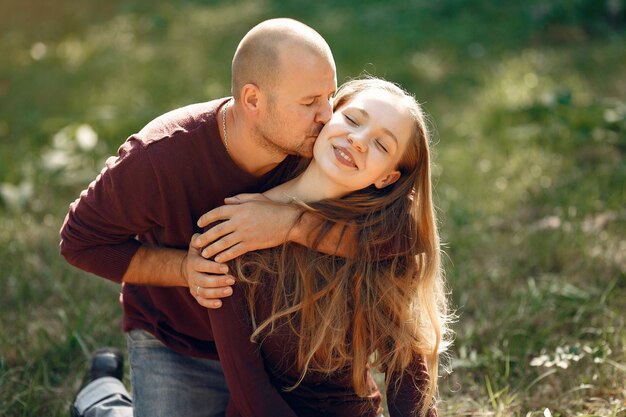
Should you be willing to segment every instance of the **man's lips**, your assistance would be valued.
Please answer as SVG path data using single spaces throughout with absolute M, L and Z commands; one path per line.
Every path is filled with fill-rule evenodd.
M 324 125 L 319 125 L 309 131 L 309 137 L 313 137 L 317 138 L 319 135 Z
M 356 168 L 356 163 L 355 165 L 354 159 L 350 152 L 345 149 L 346 148 L 333 146 L 333 148 L 334 154 L 338 161 L 344 165 L 345 165 L 352 168 Z

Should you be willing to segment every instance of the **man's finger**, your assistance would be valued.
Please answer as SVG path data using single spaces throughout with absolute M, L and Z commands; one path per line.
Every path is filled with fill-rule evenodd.
M 241 239 L 234 233 L 229 234 L 229 235 L 222 237 L 218 240 L 213 242 L 202 251 L 202 256 L 208 259 L 241 242 Z
M 215 208 L 204 214 L 200 217 L 197 223 L 198 227 L 205 227 L 208 225 L 221 220 L 225 220 L 231 217 L 230 216 L 231 208 L 228 206 L 221 206 Z
M 227 297 L 231 295 L 233 291 L 231 287 L 219 288 L 208 288 L 198 287 L 192 290 L 195 292 L 196 298 L 213 299 L 217 299 Z
M 202 235 L 198 233 L 195 233 L 192 237 L 190 242 L 190 246 L 198 251 L 198 253 L 199 253 L 203 246 L 199 246 L 196 244 L 197 240 Z
M 197 302 L 202 306 L 207 308 L 214 309 L 221 308 L 222 304 L 221 300 L 217 299 L 212 299 L 196 298 Z
M 235 278 L 231 275 L 204 275 L 195 280 L 195 285 L 196 285 L 202 288 L 208 288 L 223 289 L 228 288 L 235 283 Z
M 214 274 L 219 275 L 228 273 L 228 266 L 224 264 L 209 260 L 200 257 L 193 260 L 193 271 L 206 274 Z
M 214 258 L 216 262 L 225 263 L 238 257 L 248 252 L 247 248 L 241 243 L 239 243 L 218 254 Z
M 212 227 L 208 230 L 195 238 L 194 241 L 194 247 L 198 247 L 203 248 L 208 245 L 217 240 L 233 232 L 234 226 L 232 222 L 226 221 Z
M 227 204 L 233 205 L 236 204 L 240 204 L 251 201 L 268 201 L 269 199 L 262 194 L 254 193 L 243 193 L 227 198 L 223 201 Z

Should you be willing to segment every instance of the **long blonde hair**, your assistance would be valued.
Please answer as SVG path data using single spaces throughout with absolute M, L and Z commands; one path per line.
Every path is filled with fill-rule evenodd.
M 447 308 L 443 277 L 440 262 L 440 244 L 432 198 L 429 147 L 429 134 L 422 109 L 415 99 L 395 84 L 380 79 L 368 78 L 349 81 L 340 87 L 334 100 L 336 111 L 364 90 L 379 89 L 392 94 L 404 103 L 414 122 L 413 136 L 398 166 L 401 176 L 394 184 L 381 189 L 372 186 L 337 199 L 330 199 L 302 205 L 304 212 L 310 212 L 321 219 L 313 250 L 337 222 L 356 231 L 357 247 L 353 256 L 346 258 L 325 255 L 297 245 L 287 244 L 282 247 L 249 254 L 236 261 L 236 272 L 248 284 L 250 311 L 256 327 L 251 340 L 258 341 L 270 334 L 279 321 L 286 322 L 298 337 L 297 365 L 302 377 L 291 390 L 300 383 L 308 371 L 330 373 L 350 368 L 354 389 L 359 396 L 370 395 L 365 377 L 368 366 L 386 373 L 385 386 L 389 386 L 392 376 L 408 371 L 417 358 L 424 359 L 431 375 L 422 394 L 422 404 L 417 411 L 424 415 L 431 405 L 436 391 L 440 348 L 447 331 Z M 271 316 L 257 324 L 254 308 L 256 286 L 270 279 L 273 285 Z M 423 378 L 423 374 L 415 374 L 414 379 Z

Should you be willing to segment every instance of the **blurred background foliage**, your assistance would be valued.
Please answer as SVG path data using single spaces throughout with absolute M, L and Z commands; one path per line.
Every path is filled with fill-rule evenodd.
M 431 116 L 435 139 L 435 190 L 445 244 L 447 277 L 457 315 L 456 340 L 440 383 L 442 415 L 546 416 L 626 416 L 626 371 L 624 314 L 626 307 L 626 2 L 622 0 L 527 0 L 494 2 L 483 0 L 304 1 L 248 0 L 221 1 L 185 0 L 174 2 L 138 0 L 84 1 L 0 0 L 0 412 L 4 416 L 64 415 L 82 376 L 91 351 L 103 345 L 123 346 L 117 286 L 70 268 L 58 255 L 58 231 L 69 204 L 93 178 L 122 141 L 152 118 L 176 107 L 229 94 L 230 61 L 237 43 L 250 27 L 268 17 L 289 16 L 313 26 L 328 40 L 336 58 L 339 82 L 366 72 L 398 82 L 417 96 Z

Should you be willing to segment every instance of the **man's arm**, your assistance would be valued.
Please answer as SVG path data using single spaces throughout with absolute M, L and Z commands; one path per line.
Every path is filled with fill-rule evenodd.
M 155 247 L 144 245 L 139 248 L 133 257 L 126 272 L 123 277 L 123 282 L 139 285 L 168 286 L 179 286 L 188 287 L 192 296 L 203 306 L 209 308 L 219 308 L 222 304 L 219 298 L 230 296 L 232 292 L 230 285 L 234 284 L 234 278 L 229 275 L 225 275 L 228 271 L 228 267 L 206 259 L 187 251 L 175 249 Z
M 103 171 L 70 207 L 61 230 L 60 252 L 69 263 L 86 271 L 118 283 L 123 281 L 141 285 L 184 286 L 193 285 L 204 298 L 200 304 L 210 307 L 220 307 L 210 298 L 228 288 L 220 288 L 225 278 L 220 275 L 220 265 L 210 261 L 199 259 L 188 262 L 185 251 L 171 248 L 157 248 L 142 244 L 135 236 L 142 231 L 148 230 L 158 224 L 161 201 L 154 199 L 159 193 L 158 180 L 154 178 L 154 170 L 140 143 L 133 139 L 126 142 L 120 147 L 119 156 L 109 158 Z M 138 185 L 138 178 L 145 178 Z M 211 288 L 203 292 L 202 288 Z
M 345 258 L 352 257 L 356 249 L 356 234 L 352 227 L 339 224 L 335 224 L 317 245 L 316 250 L 325 254 L 336 255 Z M 288 241 L 302 245 L 311 248 L 314 246 L 318 228 L 321 226 L 322 220 L 311 213 L 304 213 L 289 234 Z
M 203 247 L 202 255 L 206 258 L 214 258 L 216 262 L 225 263 L 247 252 L 279 246 L 288 241 L 309 247 L 313 247 L 315 237 L 322 220 L 309 213 L 302 214 L 302 209 L 293 204 L 276 203 L 259 194 L 242 194 L 225 200 L 226 205 L 213 209 L 202 216 L 198 222 L 198 227 L 204 227 L 218 221 L 222 221 L 195 239 L 194 246 Z M 356 238 L 351 228 L 336 224 L 315 249 L 321 252 L 346 257 L 354 252 L 356 245 Z

